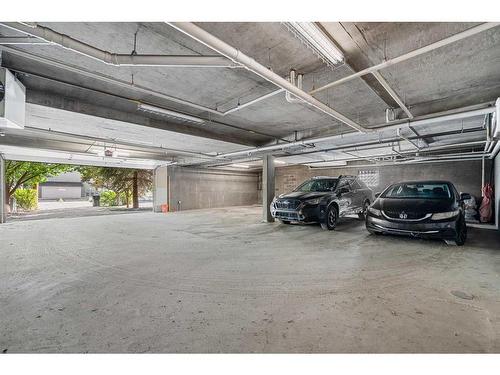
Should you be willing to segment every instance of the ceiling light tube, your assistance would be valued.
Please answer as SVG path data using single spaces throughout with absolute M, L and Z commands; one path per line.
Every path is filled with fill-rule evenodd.
M 285 25 L 290 31 L 306 45 L 329 66 L 336 65 L 344 61 L 344 56 L 342 52 L 324 32 L 320 28 L 315 22 L 286 22 Z
M 231 164 L 232 167 L 240 168 L 244 168 L 246 169 L 250 168 L 250 166 L 246 164 L 241 164 L 237 163 L 235 164 Z
M 179 119 L 190 122 L 198 123 L 200 124 L 205 122 L 205 120 L 201 118 L 174 111 L 142 103 L 139 103 L 137 109 L 140 111 L 152 113 L 157 114 L 161 116 L 165 116 Z

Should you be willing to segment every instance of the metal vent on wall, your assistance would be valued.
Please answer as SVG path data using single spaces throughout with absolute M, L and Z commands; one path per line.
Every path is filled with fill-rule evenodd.
M 358 171 L 358 176 L 362 182 L 363 181 L 368 187 L 377 187 L 379 184 L 379 172 L 376 170 L 362 170 Z

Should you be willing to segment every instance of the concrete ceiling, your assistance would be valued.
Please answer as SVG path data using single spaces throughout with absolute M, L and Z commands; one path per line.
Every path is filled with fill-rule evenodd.
M 197 152 L 225 152 L 250 146 L 259 146 L 285 139 L 349 133 L 352 129 L 312 107 L 299 103 L 289 104 L 282 93 L 227 115 L 221 116 L 170 101 L 161 96 L 138 91 L 133 88 L 89 77 L 74 70 L 48 64 L 30 57 L 35 55 L 174 97 L 223 112 L 273 91 L 277 87 L 249 71 L 239 68 L 118 67 L 109 65 L 55 45 L 20 45 L 5 47 L 0 46 L 3 66 L 15 71 L 27 89 L 27 99 L 31 121 L 44 110 L 45 124 L 39 117 L 35 126 L 83 136 L 138 141 L 146 139 L 162 147 Z M 280 23 L 197 23 L 202 28 L 238 49 L 283 77 L 293 68 L 304 74 L 304 90 L 308 91 L 366 68 L 473 27 L 476 23 L 320 23 L 345 54 L 345 64 L 332 69 L 322 62 Z M 416 116 L 492 101 L 500 95 L 500 26 L 382 70 L 382 76 Z M 138 54 L 215 55 L 214 51 L 163 23 L 39 23 L 44 26 L 96 47 L 115 53 L 130 54 L 134 48 L 134 34 L 138 33 L 136 50 Z M 371 74 L 318 93 L 315 97 L 365 127 L 373 127 L 385 123 L 385 109 L 396 104 Z M 203 125 L 185 123 L 137 111 L 139 101 L 201 117 L 207 120 Z M 71 112 L 89 116 L 85 122 L 72 122 L 64 119 Z M 23 35 L 0 25 L 0 37 Z M 11 49 L 29 53 L 22 56 Z

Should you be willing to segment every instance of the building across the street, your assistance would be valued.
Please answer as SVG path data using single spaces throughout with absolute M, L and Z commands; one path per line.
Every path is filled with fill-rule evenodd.
M 62 199 L 79 199 L 87 197 L 91 195 L 91 186 L 81 181 L 81 175 L 77 172 L 68 172 L 57 176 L 48 178 L 47 181 L 39 185 L 38 194 L 39 199 L 43 200 Z

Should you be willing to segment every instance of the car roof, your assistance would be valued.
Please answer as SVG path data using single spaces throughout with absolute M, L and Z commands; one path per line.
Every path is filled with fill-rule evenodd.
M 351 178 L 355 178 L 358 176 L 350 175 L 341 175 L 339 176 L 314 176 L 310 179 L 338 179 L 347 177 Z
M 393 184 L 453 184 L 449 181 L 443 180 L 420 180 L 418 181 L 401 181 Z

